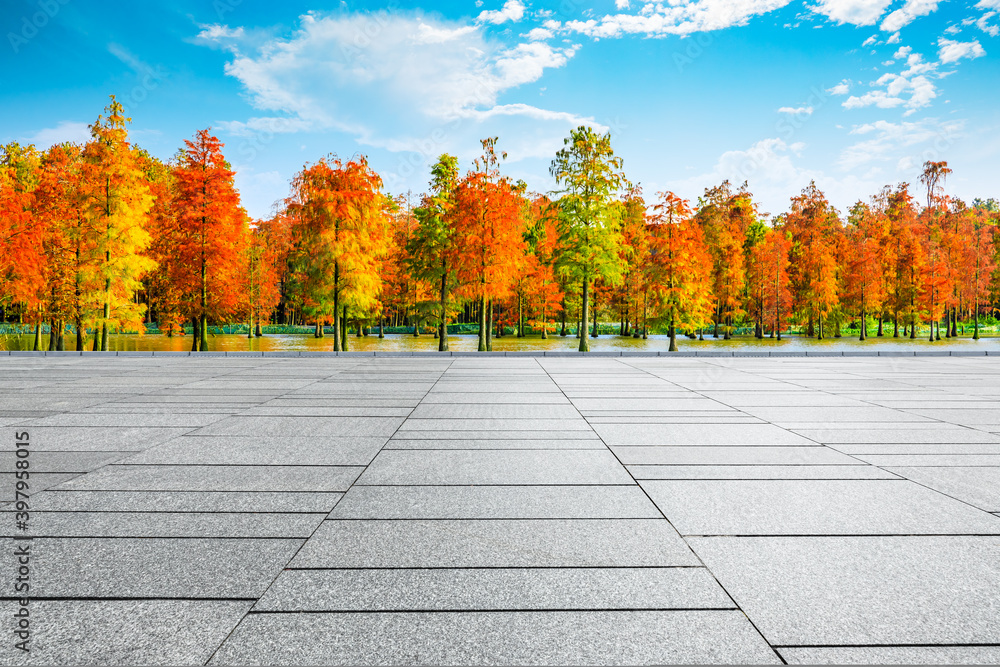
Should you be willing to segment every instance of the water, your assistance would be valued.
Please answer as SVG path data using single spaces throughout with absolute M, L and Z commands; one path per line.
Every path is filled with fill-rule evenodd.
M 930 342 L 924 338 L 913 339 L 885 337 L 859 341 L 855 337 L 831 338 L 819 341 L 808 337 L 787 336 L 781 341 L 766 338 L 738 337 L 728 341 L 708 336 L 703 342 L 682 337 L 677 338 L 679 350 L 730 350 L 734 351 L 869 350 L 895 351 L 900 350 L 987 350 L 1000 352 L 1000 337 L 985 337 L 977 341 L 967 337 Z M 286 351 L 290 350 L 333 351 L 333 336 L 318 339 L 310 334 L 270 334 L 260 338 L 247 338 L 245 334 L 223 334 L 209 337 L 209 346 L 211 351 Z M 414 337 L 410 334 L 387 334 L 383 340 L 374 335 L 363 337 L 349 336 L 349 349 L 353 351 L 436 351 L 439 343 L 431 334 Z M 192 343 L 192 336 L 172 337 L 151 335 L 117 335 L 111 337 L 109 348 L 115 351 L 190 351 Z M 573 336 L 562 337 L 554 336 L 544 340 L 537 337 L 517 338 L 513 335 L 493 339 L 493 351 L 574 351 L 578 349 L 579 340 Z M 590 340 L 591 351 L 666 351 L 670 340 L 664 335 L 652 335 L 646 340 L 609 335 Z M 34 335 L 0 335 L 0 350 L 32 350 Z M 450 335 L 449 344 L 451 351 L 476 351 L 478 343 L 477 335 Z M 67 349 L 75 349 L 75 337 L 66 335 Z M 48 336 L 42 336 L 43 349 L 47 348 Z

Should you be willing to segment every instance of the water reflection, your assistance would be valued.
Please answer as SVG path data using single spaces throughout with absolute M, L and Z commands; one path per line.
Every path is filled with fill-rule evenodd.
M 1000 350 L 1000 338 L 983 338 L 978 341 L 968 338 L 944 339 L 933 343 L 924 339 L 871 338 L 865 341 L 845 337 L 820 340 L 796 336 L 787 336 L 781 341 L 740 336 L 729 341 L 708 337 L 703 341 L 678 338 L 678 345 L 681 350 L 778 350 L 783 351 L 812 350 L 858 350 L 867 349 L 887 351 L 918 350 Z M 276 334 L 248 339 L 245 334 L 226 334 L 209 337 L 211 351 L 288 351 L 292 350 L 333 351 L 333 337 L 317 338 L 307 334 Z M 437 351 L 438 341 L 431 335 L 387 334 L 383 340 L 374 335 L 349 338 L 349 349 L 355 351 Z M 111 337 L 109 348 L 115 351 L 190 351 L 192 343 L 191 336 L 171 337 L 160 335 L 119 335 Z M 493 340 L 493 351 L 576 351 L 580 341 L 572 336 L 562 337 L 554 336 L 544 340 L 537 337 L 519 338 L 507 336 Z M 590 341 L 592 351 L 666 351 L 670 340 L 664 335 L 653 335 L 647 340 L 611 335 L 603 335 Z M 8 335 L 0 337 L 0 350 L 32 350 L 34 335 Z M 476 351 L 479 339 L 474 335 L 450 335 L 449 344 L 451 351 Z M 74 350 L 75 338 L 66 336 L 67 349 Z M 48 337 L 43 335 L 42 348 L 47 349 Z

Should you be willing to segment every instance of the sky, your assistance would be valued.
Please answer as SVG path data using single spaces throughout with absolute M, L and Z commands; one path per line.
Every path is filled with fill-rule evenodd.
M 481 153 L 480 139 L 496 135 L 507 157 L 502 170 L 542 194 L 557 188 L 548 166 L 572 129 L 584 124 L 609 133 L 629 181 L 640 185 L 648 201 L 667 189 L 693 201 L 724 180 L 747 185 L 765 213 L 780 214 L 812 179 L 842 212 L 887 185 L 917 183 L 923 162 L 946 160 L 952 169 L 945 192 L 964 199 L 1000 197 L 1000 1 L 878 0 L 674 0 L 654 4 L 629 0 L 467 0 L 437 3 L 391 0 L 386 3 L 228 0 L 173 0 L 152 3 L 116 0 L 6 0 L 0 16 L 0 142 L 31 142 L 42 148 L 61 141 L 84 141 L 113 93 L 126 107 L 132 141 L 166 161 L 197 131 L 209 127 L 224 143 L 245 207 L 256 219 L 270 215 L 295 173 L 324 156 L 366 155 L 391 194 L 426 191 L 430 166 L 442 152 L 457 155 L 464 169 Z

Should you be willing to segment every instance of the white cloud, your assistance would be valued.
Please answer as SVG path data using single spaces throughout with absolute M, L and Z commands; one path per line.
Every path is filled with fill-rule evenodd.
M 987 22 L 998 14 L 994 11 L 989 11 L 979 18 L 976 22 L 976 26 L 982 31 L 993 37 L 1000 36 L 1000 28 L 996 25 L 991 25 Z
M 826 92 L 832 95 L 846 95 L 849 91 L 851 82 L 847 79 L 845 79 L 838 84 L 826 90 Z
M 1000 0 L 982 0 L 976 4 L 974 8 L 985 10 L 995 10 L 1000 11 Z
M 533 41 L 543 41 L 551 38 L 555 35 L 552 31 L 545 28 L 538 27 L 531 30 L 524 36 Z
M 892 0 L 820 0 L 819 4 L 812 9 L 817 12 L 840 24 L 849 24 L 857 26 L 873 25 L 882 15 L 886 8 L 890 5 Z
M 877 35 L 873 35 L 868 38 L 862 43 L 862 46 L 865 47 L 871 46 L 875 44 L 877 40 Z
M 630 8 L 630 0 L 615 0 L 615 4 L 617 9 L 621 10 Z
M 593 38 L 613 38 L 628 34 L 640 34 L 652 37 L 662 37 L 668 35 L 683 35 L 744 25 L 755 16 L 766 14 L 789 4 L 791 0 L 671 0 L 664 4 L 646 3 L 637 14 L 623 14 L 607 15 L 599 19 L 567 21 L 564 26 L 564 30 L 580 33 Z
M 507 0 L 501 10 L 486 10 L 480 13 L 477 19 L 478 22 L 483 23 L 501 24 L 507 21 L 515 22 L 520 21 L 524 14 L 525 7 L 523 3 L 518 0 Z
M 202 31 L 197 35 L 197 39 L 206 41 L 219 42 L 228 40 L 239 39 L 245 36 L 244 28 L 240 27 L 233 29 L 225 25 L 214 24 L 208 25 L 200 25 Z
M 903 46 L 896 51 L 893 56 L 894 59 L 900 59 L 907 58 L 913 51 L 912 47 L 908 46 Z
M 87 123 L 68 121 L 61 121 L 55 127 L 38 130 L 35 134 L 25 137 L 23 142 L 33 144 L 43 150 L 53 145 L 66 142 L 79 143 L 85 143 L 91 139 L 91 134 Z
M 939 50 L 938 55 L 941 62 L 945 64 L 956 62 L 964 58 L 973 59 L 985 56 L 986 52 L 977 40 L 969 42 L 960 42 L 946 39 L 942 37 L 938 41 Z
M 241 82 L 252 105 L 261 111 L 258 117 L 216 123 L 224 132 L 249 139 L 301 132 L 341 132 L 353 135 L 359 145 L 417 154 L 430 160 L 446 150 L 465 158 L 475 157 L 482 136 L 501 136 L 513 162 L 546 150 L 546 155 L 555 154 L 568 130 L 582 124 L 607 129 L 590 118 L 557 110 L 542 109 L 517 99 L 519 87 L 539 81 L 547 71 L 565 66 L 576 53 L 577 46 L 553 46 L 541 41 L 506 44 L 487 36 L 488 27 L 418 15 L 386 13 L 304 15 L 298 29 L 285 39 L 273 38 L 249 50 L 244 43 L 237 44 L 225 72 Z M 402 184 L 406 177 L 386 171 L 387 186 Z M 409 155 L 404 169 L 411 170 L 415 156 Z
M 897 167 L 905 172 L 906 159 L 916 162 L 922 149 L 930 148 L 936 150 L 936 146 L 942 144 L 951 145 L 961 134 L 964 124 L 960 121 L 951 121 L 941 122 L 935 119 L 925 119 L 920 121 L 894 123 L 884 120 L 857 126 L 851 130 L 851 134 L 870 136 L 865 139 L 844 149 L 839 157 L 838 166 L 844 169 L 856 169 L 874 162 L 897 162 Z
M 900 43 L 901 39 L 900 38 L 900 33 L 897 31 L 888 38 L 885 43 L 889 45 Z
M 803 107 L 782 107 L 778 109 L 778 113 L 788 114 L 793 115 L 811 115 L 815 109 L 811 106 L 805 106 Z
M 917 18 L 928 15 L 936 10 L 940 0 L 906 0 L 903 7 L 889 14 L 883 21 L 880 27 L 881 30 L 887 32 L 896 32 L 910 23 Z

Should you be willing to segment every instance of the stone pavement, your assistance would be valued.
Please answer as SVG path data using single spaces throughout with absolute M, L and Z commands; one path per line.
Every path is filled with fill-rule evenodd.
M 5 622 L 0 664 L 119 663 L 206 664 L 556 664 L 907 662 L 1000 663 L 1000 359 L 992 357 L 828 358 L 408 358 L 28 357 L 0 356 L 0 428 L 3 432 L 1 597 Z M 13 649 L 14 511 L 14 433 L 30 434 L 31 657 Z

